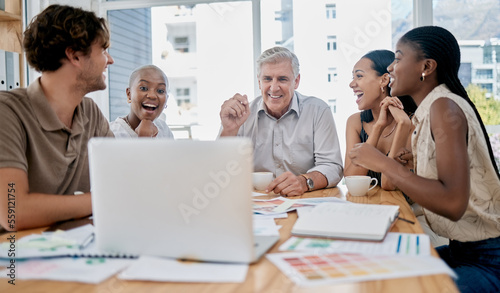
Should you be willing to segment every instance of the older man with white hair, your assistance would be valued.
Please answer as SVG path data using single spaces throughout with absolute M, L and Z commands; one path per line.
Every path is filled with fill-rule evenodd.
M 283 47 L 274 47 L 263 52 L 257 61 L 258 81 L 261 95 L 249 103 L 246 95 L 236 94 L 230 99 L 223 103 L 220 113 L 222 128 L 220 136 L 242 136 L 251 138 L 254 145 L 254 171 L 266 171 L 273 172 L 276 177 L 271 184 L 267 187 L 267 191 L 286 196 L 298 196 L 307 191 L 336 186 L 343 176 L 343 169 L 340 148 L 335 123 L 329 106 L 323 101 L 315 97 L 305 96 L 296 91 L 300 83 L 299 62 L 295 54 Z

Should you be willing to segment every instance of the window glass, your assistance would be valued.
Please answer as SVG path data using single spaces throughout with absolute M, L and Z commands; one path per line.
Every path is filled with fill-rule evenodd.
M 348 1 L 322 0 L 314 1 L 292 0 L 272 0 L 260 1 L 261 32 L 254 32 L 252 21 L 252 1 L 242 1 L 200 4 L 163 6 L 133 10 L 137 13 L 150 13 L 143 17 L 151 22 L 138 25 L 136 21 L 125 21 L 132 16 L 123 17 L 119 27 L 115 16 L 124 10 L 108 10 L 112 38 L 120 36 L 127 41 L 118 42 L 113 39 L 110 51 L 116 62 L 110 68 L 110 97 L 111 119 L 125 115 L 129 109 L 124 96 L 128 75 L 136 66 L 151 62 L 163 69 L 167 75 L 170 83 L 168 107 L 165 113 L 168 125 L 189 125 L 201 131 L 193 130 L 193 138 L 214 139 L 220 127 L 219 111 L 223 101 L 238 93 L 247 94 L 250 100 L 259 94 L 255 74 L 254 33 L 260 37 L 262 51 L 275 46 L 285 46 L 299 56 L 301 79 L 298 91 L 304 94 L 318 97 L 330 105 L 336 121 L 340 141 L 345 134 L 345 122 L 348 116 L 358 110 L 349 83 L 352 77 L 352 67 L 361 56 L 373 49 L 393 49 L 396 39 L 412 26 L 412 0 L 395 1 L 387 0 L 366 0 Z M 149 53 L 145 53 L 135 47 L 149 47 Z M 139 25 L 143 33 L 135 31 Z M 120 84 L 115 79 L 119 77 L 123 79 Z M 141 39 L 142 35 L 150 38 Z
M 168 77 L 170 86 L 168 104 L 165 114 L 167 125 L 186 125 L 192 128 L 193 138 L 204 139 L 215 139 L 220 126 L 219 110 L 224 100 L 231 97 L 237 92 L 246 93 L 253 98 L 254 86 L 253 36 L 252 31 L 252 8 L 251 1 L 238 1 L 217 3 L 189 5 L 178 5 L 126 10 L 108 10 L 108 19 L 111 28 L 112 46 L 109 51 L 116 63 L 110 67 L 110 120 L 126 115 L 129 110 L 125 94 L 129 75 L 136 66 L 152 63 L 161 68 Z
M 461 65 L 459 71 L 459 78 L 468 92 L 471 99 L 474 103 L 490 135 L 490 139 L 496 162 L 500 167 L 500 118 L 500 70 L 500 17 L 500 0 L 467 0 L 463 1 L 453 0 L 433 0 L 433 9 L 434 24 L 448 29 L 458 40 L 461 52 Z
M 434 24 L 448 29 L 457 39 L 461 48 L 461 59 L 460 78 L 464 86 L 477 85 L 486 90 L 486 95 L 495 97 L 495 99 L 500 100 L 500 26 L 500 1 L 496 0 L 469 0 L 465 1 L 449 0 L 433 0 L 433 8 Z
M 301 78 L 297 91 L 305 95 L 315 96 L 323 100 L 329 105 L 333 111 L 340 142 L 345 141 L 345 124 L 348 117 L 358 111 L 353 93 L 349 86 L 352 76 L 352 67 L 363 55 L 372 50 L 379 49 L 393 50 L 395 41 L 412 26 L 413 0 L 400 1 L 380 0 L 337 1 L 329 0 L 307 1 L 291 0 L 267 0 L 261 2 L 262 33 L 261 31 L 262 50 L 278 45 L 287 47 L 299 57 Z M 345 144 L 341 142 L 341 149 L 345 148 Z
M 336 4 L 334 3 L 328 3 L 325 5 L 326 13 L 326 18 L 329 19 L 335 19 L 336 17 Z
M 151 12 L 150 8 L 143 8 L 139 9 L 129 9 L 108 11 L 107 18 L 109 23 L 111 34 L 111 46 L 108 51 L 116 63 L 109 67 L 109 98 L 110 120 L 112 121 L 121 116 L 125 116 L 129 111 L 129 105 L 127 102 L 126 92 L 129 82 L 129 76 L 133 69 L 141 65 L 150 64 L 152 59 L 151 44 Z
M 413 28 L 413 0 L 403 0 L 399 1 L 393 0 L 395 1 L 391 1 L 391 12 L 392 20 L 391 18 L 392 30 L 392 47 L 395 48 L 396 43 L 402 35 Z

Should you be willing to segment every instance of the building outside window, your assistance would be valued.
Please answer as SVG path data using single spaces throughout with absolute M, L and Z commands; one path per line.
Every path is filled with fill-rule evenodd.
M 489 83 L 478 83 L 478 84 L 481 88 L 486 90 L 488 93 L 492 93 L 493 91 L 493 84 Z
M 337 72 L 337 68 L 328 68 L 328 81 L 329 83 L 333 82 L 337 82 L 337 77 L 338 73 Z
M 190 92 L 190 88 L 176 88 L 176 95 L 177 105 L 181 108 L 189 108 L 191 105 Z
M 493 77 L 493 69 L 477 69 L 476 72 L 476 79 L 492 79 Z
M 127 76 L 138 63 L 152 63 L 161 67 L 170 79 L 171 91 L 166 115 L 168 124 L 187 124 L 207 130 L 202 132 L 211 134 L 203 138 L 215 138 L 220 126 L 219 112 L 221 104 L 236 93 L 247 94 L 250 99 L 260 95 L 256 78 L 255 59 L 261 51 L 277 45 L 287 47 L 297 55 L 300 61 L 301 79 L 298 91 L 306 95 L 313 95 L 328 102 L 335 99 L 335 107 L 343 110 L 334 113 L 340 136 L 344 133 L 345 122 L 350 114 L 358 111 L 352 91 L 348 85 L 352 78 L 352 67 L 359 58 L 371 50 L 380 49 L 393 50 L 399 37 L 413 26 L 413 0 L 359 0 L 354 2 L 325 0 L 312 1 L 294 0 L 274 0 L 258 1 L 260 6 L 259 17 L 255 18 L 252 0 L 220 2 L 193 0 L 184 5 L 158 6 L 144 9 L 137 18 L 150 21 L 149 27 L 131 35 L 125 26 L 122 34 L 125 41 L 121 43 L 112 40 L 113 45 L 110 51 L 116 62 L 110 68 L 110 119 L 128 110 L 123 95 L 126 83 L 117 84 L 112 76 Z M 471 9 L 477 13 L 496 12 L 500 2 L 496 0 L 481 0 L 482 5 L 475 5 L 472 0 L 465 0 L 464 5 L 454 5 L 455 0 L 434 0 L 434 24 L 444 26 L 454 33 L 461 44 L 470 43 L 462 48 L 462 65 L 460 74 L 464 84 L 475 83 L 490 84 L 495 97 L 498 82 L 500 43 L 500 33 L 494 19 L 487 19 L 488 25 L 472 24 L 480 33 L 474 34 L 456 21 L 458 15 L 471 15 Z M 125 10 L 106 10 L 111 26 L 112 37 L 119 32 L 112 14 Z M 188 99 L 175 89 L 189 89 L 189 110 L 177 107 Z M 260 30 L 254 31 L 253 22 L 260 18 Z M 121 66 L 114 56 L 124 54 L 124 62 Z M 149 53 L 142 53 L 140 46 L 149 48 Z M 129 26 L 138 26 L 136 22 L 127 21 Z M 140 41 L 136 40 L 138 35 L 147 37 Z M 141 3 L 141 1 L 130 0 L 121 2 Z M 139 55 L 142 59 L 129 62 Z M 259 43 L 254 43 L 256 35 Z
M 325 5 L 326 11 L 326 18 L 329 19 L 336 19 L 336 4 L 327 4 Z
M 487 91 L 487 95 L 500 101 L 500 92 L 499 88 L 500 76 L 500 39 L 499 19 L 491 16 L 500 14 L 500 2 L 497 0 L 482 0 L 476 1 L 468 0 L 458 6 L 456 1 L 448 0 L 433 0 L 434 24 L 444 27 L 451 31 L 459 42 L 461 49 L 461 66 L 460 71 L 462 71 L 461 80 L 462 84 L 466 86 L 470 83 L 478 85 Z M 462 79 L 462 76 L 472 76 L 471 81 Z M 464 21 L 456 21 L 458 20 L 467 20 L 467 25 L 464 25 Z M 462 72 L 469 69 L 470 73 L 465 74 Z
M 337 37 L 335 36 L 327 36 L 327 50 L 329 51 L 333 51 L 337 50 Z
M 175 37 L 174 40 L 174 48 L 177 52 L 184 53 L 188 53 L 189 51 L 189 41 L 188 37 Z
M 329 99 L 328 101 L 328 105 L 329 105 L 331 109 L 334 114 L 338 111 L 336 111 L 337 109 L 337 100 L 335 99 Z

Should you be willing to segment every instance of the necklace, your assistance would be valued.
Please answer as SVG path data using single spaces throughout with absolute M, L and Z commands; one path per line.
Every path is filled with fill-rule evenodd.
M 387 138 L 389 136 L 393 133 L 395 129 L 397 124 L 394 124 L 394 125 L 391 131 L 387 134 L 383 136 L 383 138 Z
M 131 128 L 134 130 L 134 129 L 131 125 L 128 119 L 128 116 L 126 116 L 123 118 L 124 120 L 130 127 Z

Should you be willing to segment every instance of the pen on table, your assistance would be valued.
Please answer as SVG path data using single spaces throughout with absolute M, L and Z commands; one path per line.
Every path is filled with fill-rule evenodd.
M 85 248 L 93 241 L 94 237 L 94 233 L 91 233 L 82 243 L 81 245 L 80 243 L 79 249 L 81 250 Z
M 398 216 L 397 219 L 398 217 L 398 219 L 411 224 L 415 224 L 415 222 L 404 218 Z

